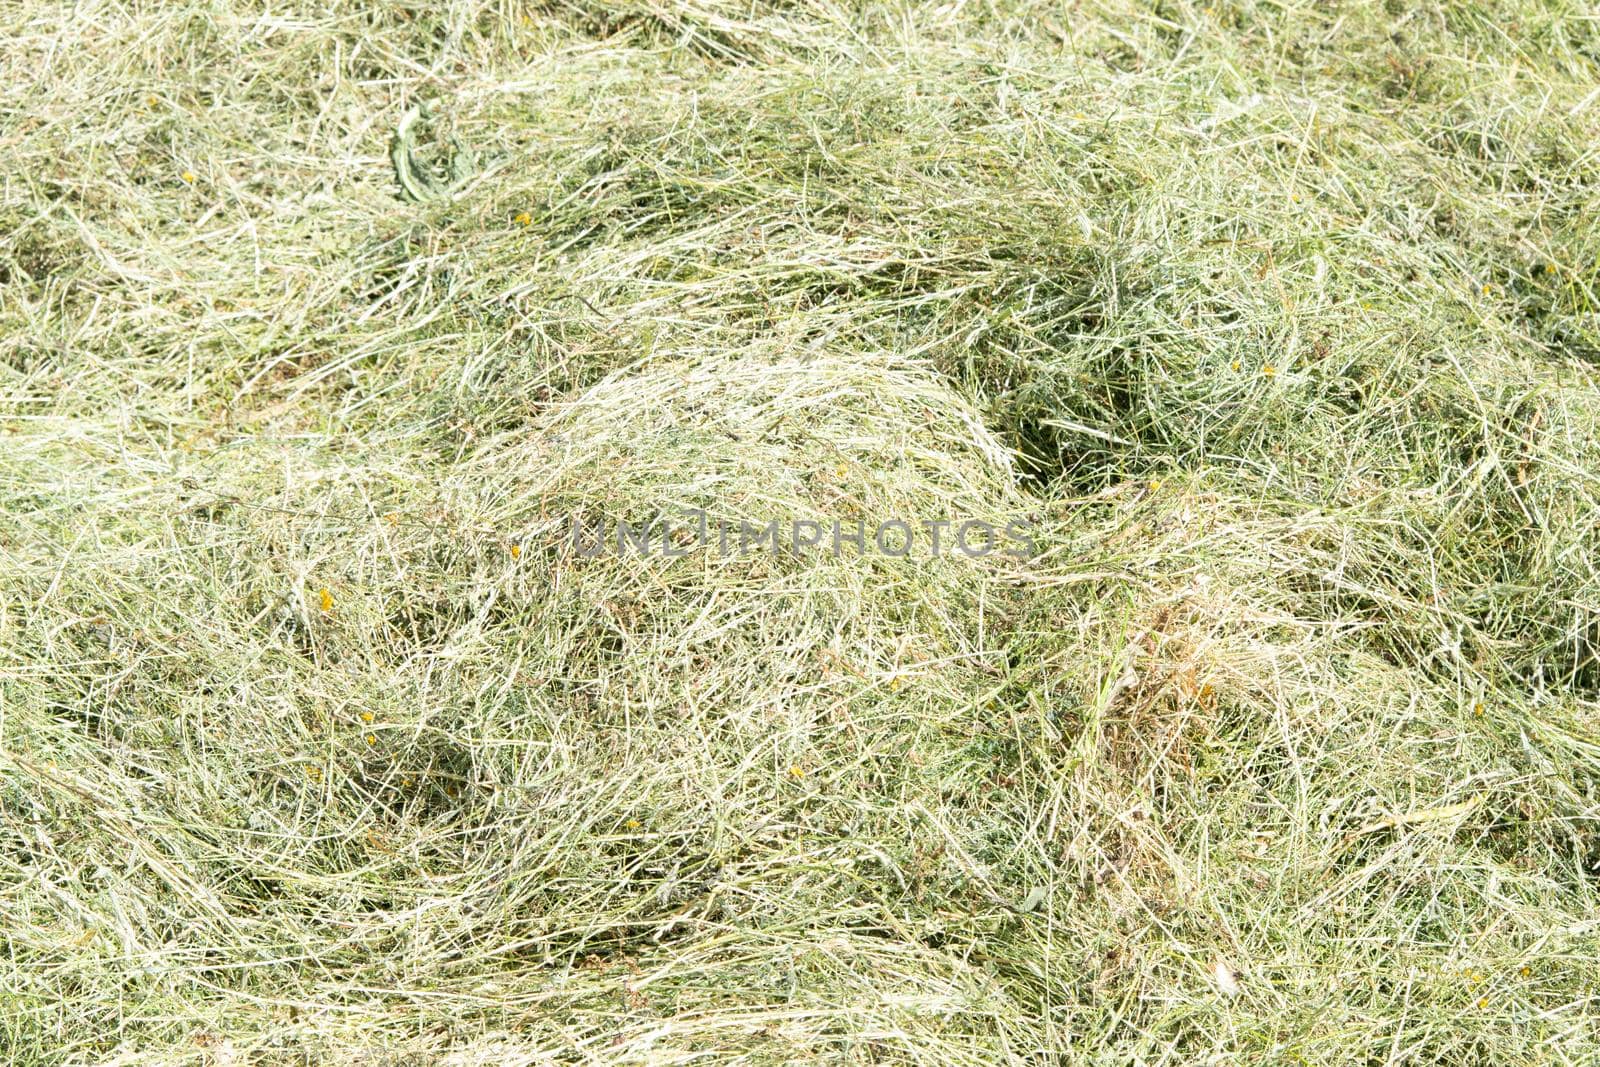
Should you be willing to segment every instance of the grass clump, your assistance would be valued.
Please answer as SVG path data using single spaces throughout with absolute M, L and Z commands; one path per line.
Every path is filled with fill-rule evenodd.
M 2 12 L 9 174 L 0 203 L 0 1047 L 16 1063 L 613 1062 L 1594 1063 L 1600 738 L 1600 247 L 1595 243 L 1600 25 L 1578 6 L 1507 1 L 1443 6 L 1090 3 L 1067 16 L 1041 6 L 691 2 L 332 7 L 13 5 Z M 817 549 L 584 554 L 568 537 L 571 514 L 638 524 L 695 510 L 736 523 L 1026 522 L 1032 556 Z M 411 203 L 396 188 L 388 143 L 402 115 L 427 102 L 420 166 L 469 150 L 476 170 L 449 195 Z

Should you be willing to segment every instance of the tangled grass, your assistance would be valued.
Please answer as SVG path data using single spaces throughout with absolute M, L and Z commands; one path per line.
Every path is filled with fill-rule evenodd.
M 1578 3 L 1468 0 L 1433 5 L 1097 0 L 1080 4 L 659 0 L 293 6 L 16 1 L 0 11 L 0 571 L 0 1048 L 13 1063 L 927 1063 L 1597 1064 L 1600 1054 L 1600 19 Z M 748 521 L 1027 520 L 1039 551 L 1032 559 L 791 551 L 579 554 L 561 532 L 573 511 L 636 519 L 687 508 Z M 479 170 L 455 193 L 416 204 L 398 195 L 388 143 L 402 114 L 427 102 L 418 163 L 444 171 L 457 144 Z

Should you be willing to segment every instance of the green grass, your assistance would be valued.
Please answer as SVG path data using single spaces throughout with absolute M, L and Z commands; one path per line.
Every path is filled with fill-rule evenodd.
M 16 3 L 0 13 L 0 615 L 0 1051 L 12 1063 L 569 1063 L 1600 1064 L 1600 20 L 1580 3 L 861 3 L 706 0 L 410 5 Z M 574 557 L 558 521 L 574 509 L 632 519 L 689 508 L 747 520 L 1031 519 L 1037 559 L 801 554 Z M 427 101 L 419 161 L 441 165 L 455 137 L 484 169 L 452 198 L 402 199 L 388 141 L 409 107 Z

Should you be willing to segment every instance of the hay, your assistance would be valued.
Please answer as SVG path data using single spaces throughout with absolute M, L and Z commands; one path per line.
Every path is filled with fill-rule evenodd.
M 1421 10 L 1145 5 L 695 3 L 321 7 L 13 5 L 0 14 L 7 63 L 0 254 L 0 1047 L 15 1063 L 572 1062 L 1595 1063 L 1600 746 L 1600 219 L 1600 23 L 1575 8 L 1504 1 Z M 771 543 L 744 553 L 680 539 L 675 554 L 576 550 L 571 515 L 639 524 L 698 513 L 739 523 L 1021 522 L 1038 550 L 1025 557 Z M 419 168 L 469 149 L 478 169 L 445 197 L 403 200 L 388 154 L 397 122 L 426 101 Z

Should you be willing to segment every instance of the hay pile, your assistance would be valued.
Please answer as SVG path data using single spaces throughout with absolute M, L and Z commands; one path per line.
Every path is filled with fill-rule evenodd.
M 14 1063 L 1366 1063 L 1594 1063 L 1600 1056 L 1600 391 L 1600 22 L 1577 7 L 1503 0 L 1415 12 L 1394 5 L 978 4 L 670 2 L 319 6 L 35 4 L 2 8 L 0 238 L 0 1048 Z M 738 523 L 865 523 L 869 544 L 581 552 L 570 517 L 636 524 L 697 513 Z M 929 553 L 920 522 L 1021 524 L 1035 552 Z M 390 161 L 396 124 L 423 101 L 415 161 L 447 194 L 406 197 Z M 901 521 L 919 535 L 907 554 L 875 550 L 869 532 Z

